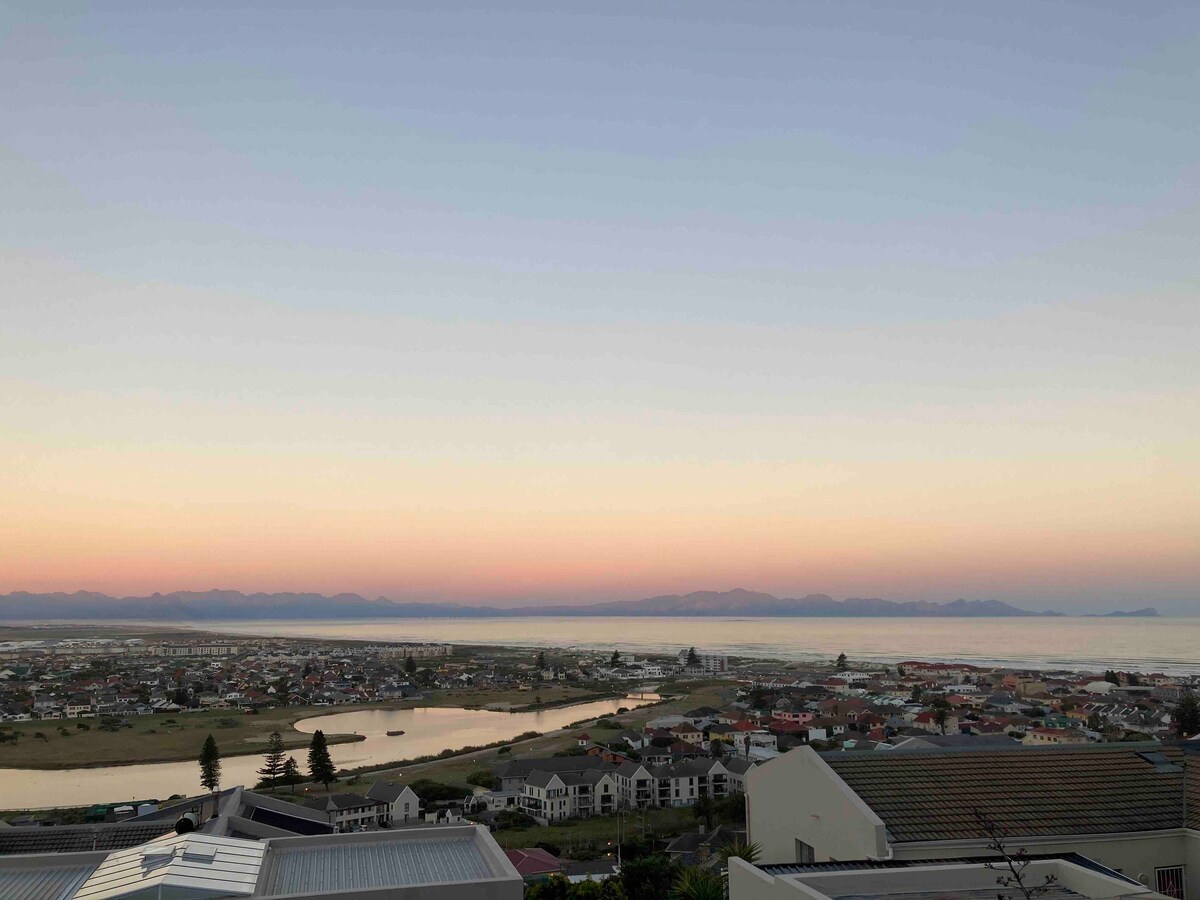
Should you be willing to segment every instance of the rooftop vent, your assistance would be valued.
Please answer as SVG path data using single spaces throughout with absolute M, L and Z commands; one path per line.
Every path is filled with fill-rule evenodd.
M 1172 762 L 1163 755 L 1160 751 L 1155 750 L 1153 751 L 1139 751 L 1137 755 L 1155 766 L 1155 772 L 1165 773 L 1182 771 L 1181 767 Z

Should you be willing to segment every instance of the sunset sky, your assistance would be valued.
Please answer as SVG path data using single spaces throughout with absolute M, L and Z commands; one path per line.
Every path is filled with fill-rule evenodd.
M 1153 605 L 1170 614 L 1200 614 L 1200 3 L 960 4 L 698 2 L 320 5 L 7 3 L 0 7 L 0 591 L 299 590 L 504 604 L 622 599 L 708 588 L 938 600 L 996 598 L 1034 609 L 1097 610 Z

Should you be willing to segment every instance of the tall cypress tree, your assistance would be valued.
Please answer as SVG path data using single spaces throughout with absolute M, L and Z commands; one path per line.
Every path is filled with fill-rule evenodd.
M 1191 692 L 1187 692 L 1181 698 L 1176 708 L 1174 716 L 1174 723 L 1179 737 L 1186 739 L 1200 734 L 1200 707 L 1195 696 Z
M 283 773 L 284 767 L 285 751 L 281 735 L 277 730 L 270 734 L 264 758 L 264 765 L 256 772 L 272 790 L 275 786 L 277 781 Z
M 311 780 L 325 785 L 328 792 L 330 784 L 336 779 L 336 770 L 331 758 L 325 736 L 321 730 L 316 730 L 313 735 L 308 752 L 308 764 Z
M 200 780 L 203 787 L 208 790 L 214 792 L 219 788 L 221 773 L 221 758 L 219 750 L 213 736 L 209 733 L 202 747 L 198 760 L 201 772 Z

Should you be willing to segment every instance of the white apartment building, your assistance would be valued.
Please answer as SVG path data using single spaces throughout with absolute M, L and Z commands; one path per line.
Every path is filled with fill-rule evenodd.
M 520 809 L 543 825 L 569 818 L 586 818 L 595 815 L 606 815 L 616 811 L 618 804 L 617 782 L 612 771 L 590 770 L 591 771 L 554 773 L 538 771 L 531 774 L 521 787 Z

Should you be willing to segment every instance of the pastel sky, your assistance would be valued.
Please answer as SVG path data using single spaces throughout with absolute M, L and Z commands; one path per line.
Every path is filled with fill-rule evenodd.
M 0 590 L 304 590 L 497 603 L 600 600 L 726 587 L 899 599 L 998 598 L 1032 608 L 1109 609 L 1153 604 L 1170 613 L 1200 613 L 1200 4 L 1189 2 L 990 3 L 766 2 L 245 4 L 61 3 L 0 5 Z

